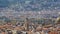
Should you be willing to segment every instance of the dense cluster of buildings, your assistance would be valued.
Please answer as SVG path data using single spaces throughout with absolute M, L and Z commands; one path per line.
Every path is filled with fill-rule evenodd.
M 16 22 L 18 23 L 13 24 L 10 22 L 5 23 L 0 25 L 0 33 L 3 34 L 60 34 L 60 23 L 59 25 L 60 21 L 59 20 L 59 24 L 58 22 L 52 25 L 53 24 L 45 25 L 42 23 L 43 24 L 35 23 L 30 22 L 30 21 L 27 17 L 24 22 L 25 23 Z

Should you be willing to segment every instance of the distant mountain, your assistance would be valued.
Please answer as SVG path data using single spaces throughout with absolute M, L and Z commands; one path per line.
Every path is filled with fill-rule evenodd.
M 7 0 L 0 0 L 0 8 L 3 8 L 8 7 L 8 3 L 9 4 Z
M 28 17 L 43 17 L 41 18 L 45 17 L 48 18 L 52 17 L 56 17 L 55 18 L 59 16 L 60 14 L 58 14 L 60 11 L 60 0 L 0 0 L 0 16 L 15 17 L 19 17 L 23 16 Z
M 0 8 L 5 8 L 6 7 L 11 8 L 17 11 L 24 11 L 22 10 L 27 11 L 34 11 L 47 10 L 55 10 L 60 9 L 60 0 L 0 0 Z

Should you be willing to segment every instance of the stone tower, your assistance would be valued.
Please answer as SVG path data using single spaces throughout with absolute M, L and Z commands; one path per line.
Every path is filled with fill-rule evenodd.
M 29 22 L 28 18 L 26 18 L 24 24 L 25 30 L 29 30 Z

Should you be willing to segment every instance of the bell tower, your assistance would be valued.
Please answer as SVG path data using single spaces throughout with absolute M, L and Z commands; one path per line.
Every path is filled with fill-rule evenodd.
M 29 30 L 29 21 L 27 17 L 24 22 L 24 24 L 25 30 Z

